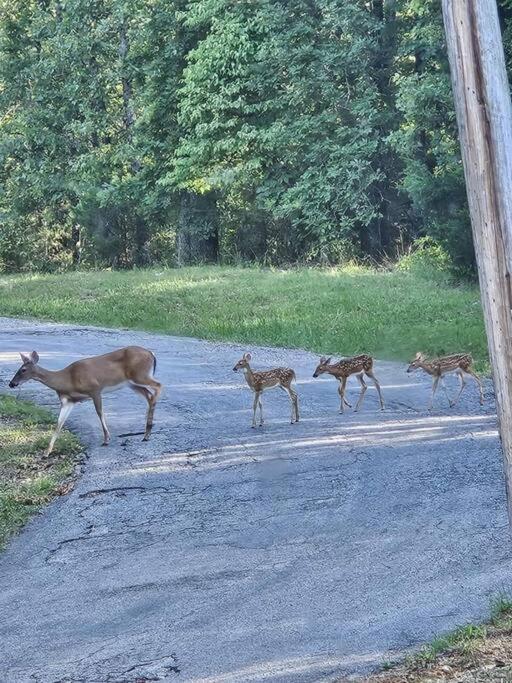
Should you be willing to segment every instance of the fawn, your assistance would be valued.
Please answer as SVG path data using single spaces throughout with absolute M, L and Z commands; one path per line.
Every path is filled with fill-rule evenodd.
M 144 442 L 149 439 L 153 425 L 153 413 L 162 388 L 162 384 L 154 379 L 153 373 L 156 368 L 156 358 L 152 352 L 142 347 L 130 346 L 102 355 L 76 361 L 61 370 L 53 371 L 45 369 L 38 364 L 39 356 L 35 350 L 28 355 L 21 354 L 22 364 L 10 382 L 9 387 L 13 389 L 31 379 L 42 383 L 56 392 L 61 404 L 61 408 L 56 428 L 44 454 L 46 458 L 52 451 L 56 440 L 66 420 L 75 404 L 88 399 L 92 400 L 102 426 L 104 438 L 103 445 L 108 445 L 110 438 L 104 415 L 102 403 L 102 392 L 119 388 L 125 384 L 144 397 L 148 405 Z
M 256 413 L 258 405 L 260 410 L 260 419 L 259 426 L 263 426 L 263 414 L 261 396 L 264 390 L 276 387 L 278 387 L 287 392 L 291 401 L 291 423 L 298 422 L 299 420 L 298 397 L 296 392 L 291 386 L 292 381 L 296 379 L 294 370 L 289 368 L 279 368 L 263 371 L 253 372 L 249 364 L 252 358 L 251 353 L 245 353 L 241 359 L 235 364 L 233 371 L 243 370 L 247 382 L 250 388 L 255 394 L 253 406 L 253 414 L 252 427 L 256 428 Z
M 407 370 L 408 373 L 420 368 L 433 377 L 432 390 L 428 410 L 432 410 L 434 397 L 440 382 L 451 407 L 455 406 L 459 399 L 466 384 L 464 374 L 472 375 L 479 387 L 480 405 L 484 402 L 482 383 L 478 376 L 472 369 L 473 360 L 470 354 L 456 354 L 428 360 L 423 353 L 418 352 L 415 357 L 411 362 Z M 454 401 L 450 400 L 444 381 L 444 375 L 451 372 L 455 372 L 459 377 L 460 383 L 460 389 Z
M 379 382 L 373 372 L 373 358 L 368 355 L 365 354 L 343 359 L 331 365 L 331 358 L 321 357 L 318 365 L 313 375 L 315 378 L 322 374 L 327 373 L 333 375 L 340 383 L 338 388 L 338 392 L 340 396 L 340 413 L 344 413 L 344 405 L 352 407 L 345 397 L 346 384 L 349 376 L 355 374 L 361 386 L 361 391 L 356 405 L 354 410 L 358 411 L 363 401 L 367 386 L 363 378 L 364 375 L 371 378 L 377 390 L 379 398 L 381 410 L 385 407 Z

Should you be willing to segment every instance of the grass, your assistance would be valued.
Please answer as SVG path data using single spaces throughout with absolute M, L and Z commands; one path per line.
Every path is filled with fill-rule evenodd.
M 401 663 L 393 665 L 388 662 L 382 667 L 382 673 L 367 678 L 365 683 L 420 683 L 428 681 L 443 681 L 447 683 L 480 683 L 484 681 L 504 682 L 512 680 L 512 600 L 508 595 L 501 595 L 492 603 L 490 620 L 486 624 L 462 626 L 447 634 L 437 638 Z
M 487 368 L 487 349 L 478 289 L 469 285 L 452 286 L 445 278 L 430 278 L 410 272 L 374 270 L 355 266 L 329 269 L 300 268 L 285 270 L 213 266 L 170 270 L 156 269 L 123 272 L 103 271 L 76 272 L 57 275 L 17 275 L 0 277 L 0 315 L 28 317 L 113 327 L 122 327 L 241 343 L 302 348 L 320 353 L 345 354 L 368 352 L 380 358 L 407 361 L 418 349 L 435 355 L 461 351 L 472 353 L 480 369 Z
M 55 449 L 50 458 L 43 460 L 41 456 L 48 442 L 56 420 L 49 412 L 30 403 L 20 401 L 14 398 L 0 396 L 0 549 L 4 546 L 9 538 L 44 504 L 57 495 L 66 491 L 76 462 L 76 455 L 82 450 L 77 438 L 69 432 L 64 431 L 57 441 Z

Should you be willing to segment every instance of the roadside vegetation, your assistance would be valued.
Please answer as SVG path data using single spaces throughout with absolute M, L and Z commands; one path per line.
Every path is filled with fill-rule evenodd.
M 325 269 L 306 268 L 278 269 L 209 266 L 178 269 L 70 272 L 58 275 L 27 274 L 0 276 L 0 315 L 28 317 L 111 327 L 121 327 L 241 343 L 302 348 L 316 352 L 343 355 L 368 352 L 379 358 L 406 361 L 418 350 L 437 355 L 462 351 L 472 353 L 481 371 L 487 368 L 487 350 L 478 289 L 474 284 L 455 284 L 443 273 L 419 267 L 407 269 L 407 263 L 389 270 L 375 269 L 354 265 Z
M 81 446 L 77 438 L 68 431 L 63 431 L 57 441 L 54 451 L 48 459 L 42 459 L 42 454 L 50 436 L 55 423 L 55 417 L 47 411 L 30 403 L 11 397 L 0 396 L 0 549 L 4 547 L 9 537 L 18 531 L 24 523 L 46 503 L 56 496 L 67 492 L 72 484 L 72 477 Z
M 400 664 L 384 666 L 388 670 L 365 679 L 365 683 L 431 683 L 443 681 L 443 683 L 504 683 L 512 680 L 512 600 L 507 596 L 502 596 L 493 603 L 490 622 L 480 625 L 467 625 L 436 639 Z

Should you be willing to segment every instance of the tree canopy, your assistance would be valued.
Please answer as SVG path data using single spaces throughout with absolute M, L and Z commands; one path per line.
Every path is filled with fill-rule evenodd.
M 207 261 L 235 261 L 335 263 L 350 257 L 393 258 L 418 237 L 431 236 L 446 248 L 456 266 L 469 272 L 475 266 L 443 33 L 440 2 L 431 0 L 213 0 L 0 0 L 0 270 L 61 269 L 78 265 L 125 267 L 155 263 L 182 264 Z M 512 1 L 499 1 L 506 48 L 512 47 Z

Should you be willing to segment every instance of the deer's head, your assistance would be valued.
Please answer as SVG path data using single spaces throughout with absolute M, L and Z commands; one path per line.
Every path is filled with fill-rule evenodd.
M 245 353 L 241 359 L 237 362 L 233 369 L 236 373 L 239 369 L 245 370 L 249 368 L 249 362 L 251 361 L 252 357 L 250 353 Z
M 313 375 L 314 379 L 320 375 L 328 371 L 328 367 L 331 361 L 331 357 L 328 358 L 323 356 L 320 359 L 319 363 Z
M 418 352 L 410 363 L 407 369 L 407 373 L 413 372 L 414 370 L 418 369 L 421 365 L 426 359 L 425 355 L 423 353 L 419 352 Z
M 21 353 L 20 354 L 23 363 L 9 383 L 9 388 L 14 388 L 35 377 L 36 367 L 40 357 L 36 351 L 33 351 L 28 355 Z

